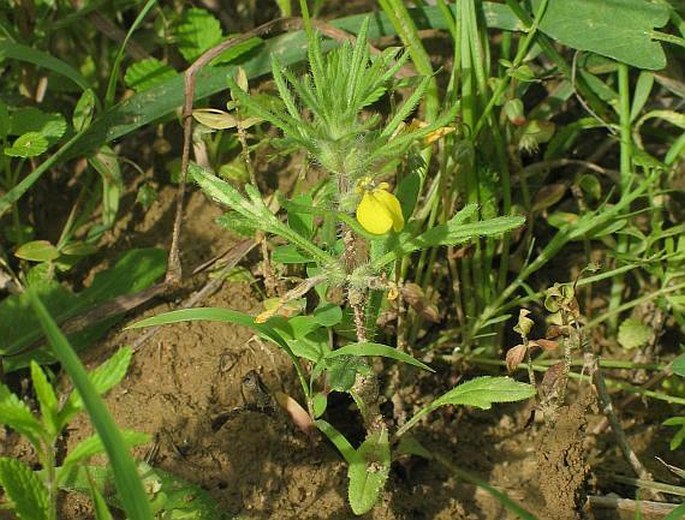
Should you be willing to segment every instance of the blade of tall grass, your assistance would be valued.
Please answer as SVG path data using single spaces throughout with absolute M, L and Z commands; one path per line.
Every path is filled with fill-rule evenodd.
M 427 52 L 418 34 L 418 29 L 407 8 L 401 0 L 379 0 L 379 4 L 391 22 L 394 29 L 408 49 L 413 62 L 419 74 L 431 78 L 427 89 L 426 102 L 426 121 L 431 122 L 437 117 L 439 106 L 437 83 L 433 76 L 434 72 Z
M 117 81 L 126 46 L 133 33 L 135 32 L 149 12 L 156 4 L 158 0 L 148 0 L 134 21 L 127 33 L 118 51 L 113 63 L 105 96 L 105 108 L 108 109 L 113 105 Z
M 121 499 L 123 507 L 130 519 L 137 520 L 151 520 L 152 516 L 147 497 L 144 491 L 133 460 L 126 448 L 121 434 L 89 378 L 84 366 L 38 297 L 29 287 L 28 294 L 31 305 L 41 324 L 56 356 L 73 381 L 75 388 L 79 391 L 92 422 L 104 445 L 113 469 L 115 483 Z
M 71 81 L 83 90 L 87 90 L 91 86 L 87 80 L 75 69 L 67 63 L 45 52 L 34 49 L 25 45 L 20 44 L 7 41 L 0 41 L 0 61 L 10 60 L 23 61 L 50 70 L 63 76 Z

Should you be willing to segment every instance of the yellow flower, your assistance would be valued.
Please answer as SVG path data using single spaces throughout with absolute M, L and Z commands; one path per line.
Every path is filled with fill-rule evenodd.
M 365 177 L 358 182 L 356 190 L 362 194 L 362 198 L 356 210 L 356 218 L 365 230 L 372 234 L 379 235 L 386 234 L 392 229 L 396 232 L 402 231 L 404 225 L 404 220 L 399 200 L 393 194 L 388 191 L 389 187 L 388 183 L 383 182 L 373 188 L 370 177 Z

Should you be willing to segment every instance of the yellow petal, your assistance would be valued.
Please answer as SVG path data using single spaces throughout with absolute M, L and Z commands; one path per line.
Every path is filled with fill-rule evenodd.
M 364 229 L 370 233 L 380 235 L 388 233 L 393 226 L 393 219 L 385 207 L 372 192 L 366 191 L 363 196 L 357 208 L 356 215 L 357 219 Z
M 400 203 L 395 195 L 387 191 L 380 189 L 373 190 L 373 195 L 379 203 L 383 205 L 387 214 L 389 215 L 392 220 L 392 226 L 395 232 L 398 232 L 402 230 L 404 226 L 404 220 Z

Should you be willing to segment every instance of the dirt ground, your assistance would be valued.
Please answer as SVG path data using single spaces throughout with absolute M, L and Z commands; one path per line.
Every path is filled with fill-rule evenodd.
M 196 322 L 162 327 L 136 351 L 127 378 L 107 396 L 107 404 L 120 427 L 152 433 L 154 445 L 138 449 L 136 455 L 148 458 L 152 464 L 204 487 L 230 517 L 257 519 L 342 519 L 354 517 L 346 501 L 346 467 L 336 450 L 320 437 L 310 438 L 295 428 L 286 416 L 245 410 L 242 383 L 245 374 L 255 369 L 269 389 L 280 389 L 299 398 L 294 372 L 286 356 L 272 345 L 259 342 L 247 329 L 223 324 Z M 589 434 L 600 418 L 593 414 L 593 398 L 582 388 L 583 398 L 573 397 L 553 429 L 539 421 L 527 426 L 532 404 L 497 405 L 489 412 L 471 409 L 441 409 L 415 430 L 422 444 L 455 466 L 482 479 L 542 519 L 634 518 L 634 511 L 621 514 L 615 509 L 583 510 L 588 495 L 615 493 L 625 498 L 634 498 L 635 489 L 613 483 L 608 475 L 615 473 L 632 476 L 609 431 L 597 437 Z M 396 462 L 380 504 L 365 517 L 379 520 L 402 519 L 514 519 L 492 495 L 458 477 L 438 461 L 413 458 Z M 183 232 L 183 259 L 185 266 L 194 266 L 231 247 L 236 241 L 213 222 L 222 211 L 196 191 L 189 198 Z M 658 410 L 652 403 L 638 403 L 630 410 L 621 411 L 631 442 L 650 470 L 663 481 L 673 481 L 653 455 L 677 464 L 667 446 L 666 429 L 659 427 Z M 117 232 L 128 237 L 127 247 L 166 246 L 171 226 L 173 191 L 170 187 L 140 220 L 122 223 Z M 437 374 L 407 381 L 401 394 L 411 413 L 425 400 L 442 392 L 462 375 L 456 367 L 438 366 Z M 257 290 L 242 282 L 227 282 L 203 304 L 254 313 L 261 311 Z M 130 314 L 129 322 L 175 308 L 206 282 L 206 275 L 191 278 L 180 293 L 159 299 L 142 311 Z M 93 367 L 122 345 L 133 344 L 146 330 L 118 331 L 84 356 L 87 363 Z M 60 518 L 74 520 L 93 518 L 87 503 L 72 496 L 66 497 Z M 67 449 L 89 434 L 91 428 L 85 416 L 74 422 L 64 441 Z M 343 402 L 337 407 L 349 423 L 336 426 L 354 431 L 356 417 Z M 10 438 L 4 446 L 15 454 L 25 449 Z M 258 257 L 248 257 L 244 265 L 254 265 Z

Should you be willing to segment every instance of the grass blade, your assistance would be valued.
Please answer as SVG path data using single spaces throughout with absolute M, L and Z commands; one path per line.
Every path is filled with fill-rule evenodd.
M 28 293 L 31 305 L 40 322 L 56 356 L 73 381 L 81 396 L 95 428 L 101 438 L 107 452 L 114 474 L 115 483 L 120 495 L 123 507 L 128 517 L 134 520 L 152 520 L 152 514 L 132 457 L 127 451 L 121 434 L 90 380 L 82 363 L 38 297 L 29 288 Z

